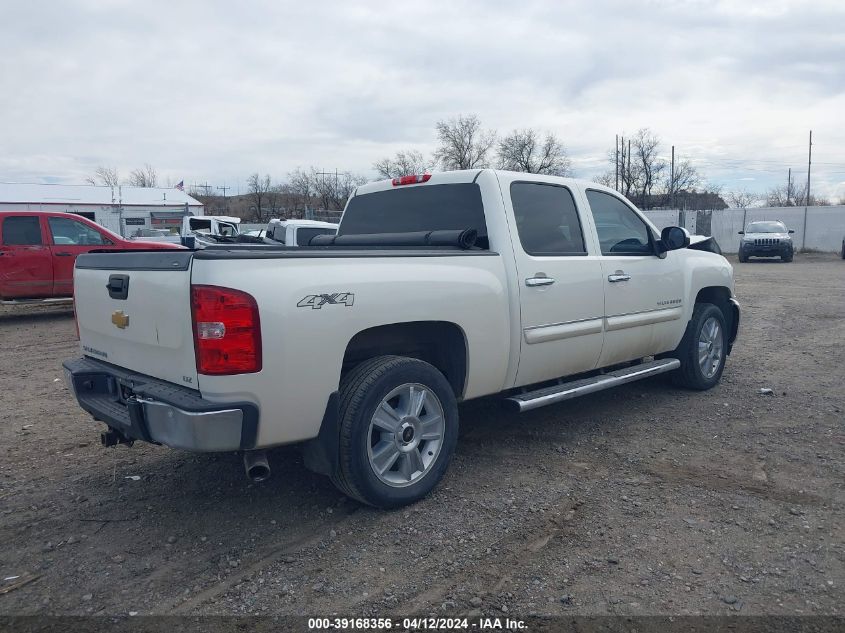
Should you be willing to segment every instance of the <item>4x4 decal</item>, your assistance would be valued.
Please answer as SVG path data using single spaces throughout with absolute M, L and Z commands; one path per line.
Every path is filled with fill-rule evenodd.
M 297 303 L 297 307 L 309 307 L 313 309 L 321 309 L 325 304 L 334 305 L 342 304 L 350 308 L 354 302 L 354 293 L 343 292 L 341 293 L 310 295 L 306 296 Z

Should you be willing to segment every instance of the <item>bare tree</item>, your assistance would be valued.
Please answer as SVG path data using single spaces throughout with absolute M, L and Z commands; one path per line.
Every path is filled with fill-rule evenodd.
M 92 185 L 100 184 L 106 186 L 117 187 L 120 183 L 119 175 L 117 168 L 113 167 L 98 166 L 95 171 L 94 176 L 86 178 L 86 181 Z
M 562 176 L 569 176 L 571 172 L 571 163 L 567 156 L 564 146 L 553 133 L 548 133 L 542 141 L 537 130 L 528 128 L 523 130 L 515 130 L 498 142 L 498 162 L 500 168 L 522 172 Z
M 297 168 L 295 171 L 289 173 L 287 177 L 288 180 L 287 189 L 290 199 L 288 206 L 292 214 L 299 218 L 300 211 L 303 218 L 307 209 L 314 206 L 313 198 L 316 194 L 315 184 L 310 173 Z
M 595 178 L 592 180 L 598 184 L 606 186 L 613 189 L 616 185 L 616 175 L 614 171 L 609 171 Z
M 324 210 L 342 210 L 348 199 L 358 186 L 367 182 L 366 177 L 348 172 L 337 172 L 333 175 L 320 171 L 312 166 L 311 171 L 311 177 L 316 196 Z
M 260 222 L 266 220 L 265 213 L 267 210 L 268 195 L 272 189 L 271 180 L 269 175 L 261 176 L 256 172 L 248 178 L 247 183 L 248 195 L 254 209 L 255 219 Z
M 744 189 L 739 189 L 726 194 L 727 201 L 731 208 L 747 208 L 759 200 L 759 195 L 748 191 Z
M 427 161 L 424 157 L 422 153 L 416 150 L 398 151 L 394 157 L 386 157 L 374 163 L 373 167 L 382 178 L 395 178 L 407 175 L 423 174 L 432 169 L 434 161 Z
M 702 184 L 702 178 L 697 170 L 689 160 L 685 159 L 676 162 L 674 169 L 674 174 L 670 168 L 666 176 L 666 188 L 664 205 L 673 200 L 680 192 L 695 192 Z
M 143 166 L 144 167 L 132 170 L 126 183 L 131 186 L 138 187 L 152 188 L 157 186 L 157 173 L 154 167 L 148 163 Z
M 482 129 L 480 121 L 476 115 L 472 114 L 437 122 L 436 129 L 439 145 L 434 155 L 444 170 L 455 170 L 488 167 L 488 156 L 496 141 L 496 132 Z
M 659 181 L 660 176 L 666 167 L 666 162 L 659 157 L 660 140 L 649 128 L 641 128 L 632 139 L 631 161 L 634 167 L 631 176 L 635 178 L 633 184 L 641 208 L 647 208 L 648 197 L 651 196 L 653 188 Z

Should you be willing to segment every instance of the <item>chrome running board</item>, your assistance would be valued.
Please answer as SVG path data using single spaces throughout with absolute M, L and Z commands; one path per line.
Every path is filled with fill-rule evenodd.
M 511 396 L 505 399 L 506 404 L 520 412 L 524 412 L 574 398 L 671 371 L 680 367 L 680 360 L 672 358 L 648 362 L 595 376 L 553 386 L 526 393 Z

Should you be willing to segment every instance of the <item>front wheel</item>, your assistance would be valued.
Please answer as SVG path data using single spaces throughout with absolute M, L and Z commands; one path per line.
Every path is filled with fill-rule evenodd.
M 727 331 L 724 314 L 715 304 L 699 303 L 695 305 L 693 314 L 683 338 L 674 355 L 681 361 L 681 366 L 674 375 L 675 383 L 695 390 L 707 390 L 716 385 L 719 381 L 725 365 L 727 350 Z
M 456 445 L 458 433 L 458 415 L 456 399 L 451 387 L 443 374 L 430 364 L 416 359 L 394 356 L 382 356 L 363 362 L 352 370 L 341 381 L 339 412 L 340 418 L 339 467 L 333 478 L 335 485 L 346 494 L 364 503 L 383 508 L 402 506 L 419 500 L 431 491 L 444 475 Z
M 790 253 L 787 255 L 781 256 L 781 261 L 785 263 L 789 263 L 793 261 L 793 255 L 794 254 Z

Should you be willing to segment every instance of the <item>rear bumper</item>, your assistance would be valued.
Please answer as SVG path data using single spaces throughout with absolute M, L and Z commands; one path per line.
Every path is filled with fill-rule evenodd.
M 94 417 L 129 439 L 147 441 L 190 451 L 209 452 L 251 449 L 255 447 L 258 422 L 258 409 L 254 404 L 243 402 L 220 404 L 204 400 L 197 391 L 188 389 L 86 357 L 63 362 L 66 384 L 76 398 L 80 406 Z

